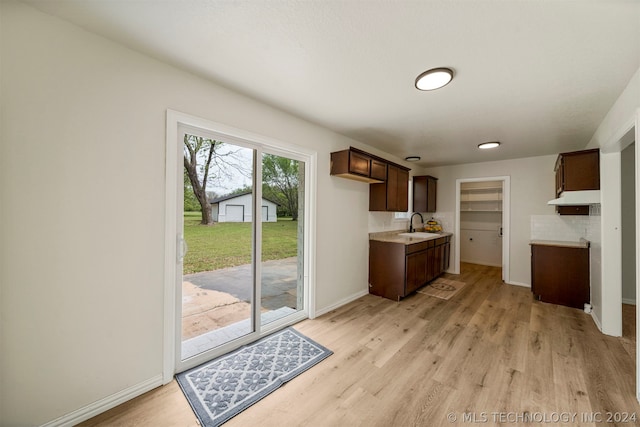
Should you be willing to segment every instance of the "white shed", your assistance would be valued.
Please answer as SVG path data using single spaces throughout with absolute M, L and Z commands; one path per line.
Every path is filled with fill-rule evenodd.
M 252 200 L 253 196 L 251 192 L 241 193 L 217 198 L 211 201 L 213 221 L 217 222 L 252 222 Z M 263 197 L 261 205 L 262 211 L 262 222 L 277 222 L 277 210 L 278 203 L 267 199 Z

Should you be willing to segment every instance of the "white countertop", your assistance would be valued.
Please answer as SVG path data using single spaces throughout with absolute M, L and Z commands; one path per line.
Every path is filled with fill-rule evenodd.
M 400 233 L 406 233 L 406 230 L 399 230 L 395 231 L 372 233 L 369 234 L 369 239 L 378 241 L 405 244 L 411 244 L 420 242 L 425 241 L 437 239 L 442 237 L 451 236 L 453 233 L 445 232 L 438 232 L 432 234 L 438 234 L 438 236 L 428 237 L 404 236 L 400 236 Z

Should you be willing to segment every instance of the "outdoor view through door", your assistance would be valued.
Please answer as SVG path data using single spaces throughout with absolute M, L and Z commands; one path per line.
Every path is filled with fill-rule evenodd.
M 183 258 L 182 305 L 182 361 L 260 330 L 261 326 L 303 310 L 304 249 L 304 162 L 273 154 L 262 153 L 260 148 L 184 133 L 184 214 L 183 231 L 186 253 Z

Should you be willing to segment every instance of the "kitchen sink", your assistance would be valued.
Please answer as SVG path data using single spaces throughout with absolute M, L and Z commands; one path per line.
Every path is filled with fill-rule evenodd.
M 441 235 L 436 233 L 420 232 L 414 232 L 412 233 L 399 233 L 399 236 L 405 237 L 426 238 L 440 237 Z

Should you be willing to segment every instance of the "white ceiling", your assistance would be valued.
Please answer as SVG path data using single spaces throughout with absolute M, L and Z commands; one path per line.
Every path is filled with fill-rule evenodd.
M 543 155 L 583 148 L 640 65 L 640 1 L 492 1 L 286 0 L 212 1 L 198 0 L 146 1 L 26 0 L 40 10 L 53 14 L 139 51 L 192 72 L 281 109 L 398 156 L 420 155 L 422 166 L 463 163 Z M 414 80 L 419 73 L 434 67 L 449 67 L 455 70 L 454 80 L 443 89 L 422 93 L 414 88 Z M 497 150 L 478 151 L 478 142 L 500 140 L 503 145 Z

